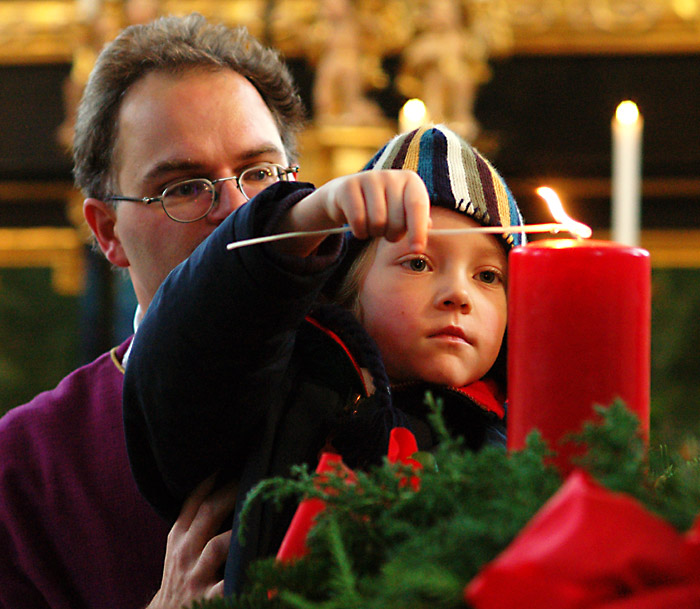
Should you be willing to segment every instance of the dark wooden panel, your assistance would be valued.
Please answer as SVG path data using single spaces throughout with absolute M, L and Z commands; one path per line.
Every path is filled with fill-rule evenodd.
M 644 172 L 646 176 L 696 176 L 700 155 L 700 55 L 666 56 L 648 56 L 542 57 L 515 57 L 493 63 L 493 79 L 480 90 L 476 113 L 486 129 L 494 131 L 502 140 L 497 162 L 511 175 L 550 173 L 571 176 L 608 176 L 610 166 L 610 123 L 617 104 L 624 99 L 632 99 L 638 104 L 645 119 L 644 144 Z
M 617 104 L 624 99 L 634 99 L 644 116 L 643 169 L 644 176 L 643 223 L 646 228 L 681 228 L 700 225 L 700 114 L 700 55 L 598 56 L 521 56 L 492 62 L 493 78 L 480 90 L 475 113 L 484 127 L 487 141 L 495 146 L 489 154 L 503 175 L 516 186 L 516 195 L 532 221 L 541 216 L 542 202 L 531 192 L 541 183 L 558 179 L 573 180 L 571 208 L 581 218 L 595 226 L 603 227 L 609 224 L 610 206 L 611 140 L 610 123 Z
M 644 144 L 644 226 L 651 228 L 700 227 L 700 176 L 697 169 L 700 165 L 700 55 L 654 55 L 630 56 L 536 56 L 518 56 L 492 61 L 493 78 L 479 92 L 475 112 L 484 129 L 483 149 L 511 184 L 529 219 L 535 222 L 542 213 L 540 199 L 533 195 L 534 187 L 547 180 L 573 180 L 576 186 L 570 191 L 572 210 L 583 209 L 582 218 L 595 226 L 606 227 L 609 218 L 610 140 L 610 121 L 618 102 L 629 97 L 638 103 L 645 119 Z M 62 84 L 71 67 L 66 64 L 1 66 L 0 73 L 0 180 L 70 180 L 70 160 L 56 142 L 55 131 L 63 119 Z M 289 62 L 308 105 L 314 73 L 305 61 L 297 59 Z M 392 86 L 372 94 L 381 103 L 388 118 L 396 116 L 403 99 Z M 22 207 L 7 208 L 6 223 L 24 224 Z M 48 205 L 43 222 L 56 223 L 60 212 L 56 206 Z M 391 77 L 397 72 L 398 58 L 387 57 L 384 65 Z
M 45 65 L 22 65 L 0 66 L 0 179 L 65 179 L 70 177 L 70 160 L 56 141 L 56 131 L 64 116 L 62 89 L 63 82 L 71 68 L 66 64 L 49 64 Z

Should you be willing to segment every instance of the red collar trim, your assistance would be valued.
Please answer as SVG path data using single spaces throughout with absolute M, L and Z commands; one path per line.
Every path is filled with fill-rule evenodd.
M 502 402 L 497 398 L 498 388 L 494 381 L 488 379 L 476 381 L 468 385 L 461 387 L 451 387 L 452 390 L 462 393 L 484 409 L 497 415 L 502 419 L 505 417 L 505 409 Z
M 339 345 L 345 353 L 351 362 L 359 378 L 362 383 L 365 394 L 365 396 L 369 396 L 369 392 L 362 373 L 362 370 L 355 358 L 348 348 L 339 336 L 331 330 L 319 323 L 317 320 L 310 316 L 306 316 L 305 320 L 328 336 L 328 337 Z

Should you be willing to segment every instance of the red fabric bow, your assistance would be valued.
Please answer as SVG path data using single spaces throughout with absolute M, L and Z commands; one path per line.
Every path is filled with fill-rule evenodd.
M 391 430 L 387 457 L 390 463 L 394 463 L 399 462 L 405 465 L 411 465 L 415 471 L 422 468 L 421 463 L 411 457 L 418 451 L 417 441 L 410 430 L 400 427 Z M 403 477 L 400 482 L 400 486 L 410 485 L 414 491 L 418 491 L 420 487 L 420 480 L 417 476 Z
M 680 535 L 667 523 L 647 511 L 631 497 L 610 492 L 594 482 L 583 471 L 574 471 L 562 487 L 538 513 L 508 548 L 467 585 L 464 592 L 465 601 L 476 609 L 501 609 L 505 607 L 524 609 L 678 609 L 697 609 L 700 605 L 700 527 L 697 522 L 689 534 Z

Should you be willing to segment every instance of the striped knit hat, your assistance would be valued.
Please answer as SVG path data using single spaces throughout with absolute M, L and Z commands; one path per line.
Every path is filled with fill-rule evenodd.
M 488 160 L 455 133 L 443 125 L 423 126 L 416 130 L 395 136 L 365 166 L 364 170 L 405 169 L 416 171 L 425 183 L 430 197 L 431 204 L 461 212 L 485 226 L 522 226 L 523 220 L 515 200 L 502 178 Z M 525 243 L 525 234 L 504 232 L 503 238 L 508 249 Z

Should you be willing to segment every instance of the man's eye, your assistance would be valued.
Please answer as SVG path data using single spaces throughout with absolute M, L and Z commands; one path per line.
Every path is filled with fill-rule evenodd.
M 423 272 L 429 269 L 428 261 L 423 258 L 418 257 L 416 258 L 412 258 L 401 263 L 401 266 L 411 271 L 416 272 Z
M 195 198 L 199 196 L 204 192 L 209 190 L 208 185 L 204 182 L 196 180 L 189 181 L 175 184 L 167 189 L 167 197 L 188 198 Z
M 243 173 L 243 180 L 248 183 L 262 183 L 276 180 L 276 176 L 274 175 L 272 170 L 268 168 L 254 168 Z

